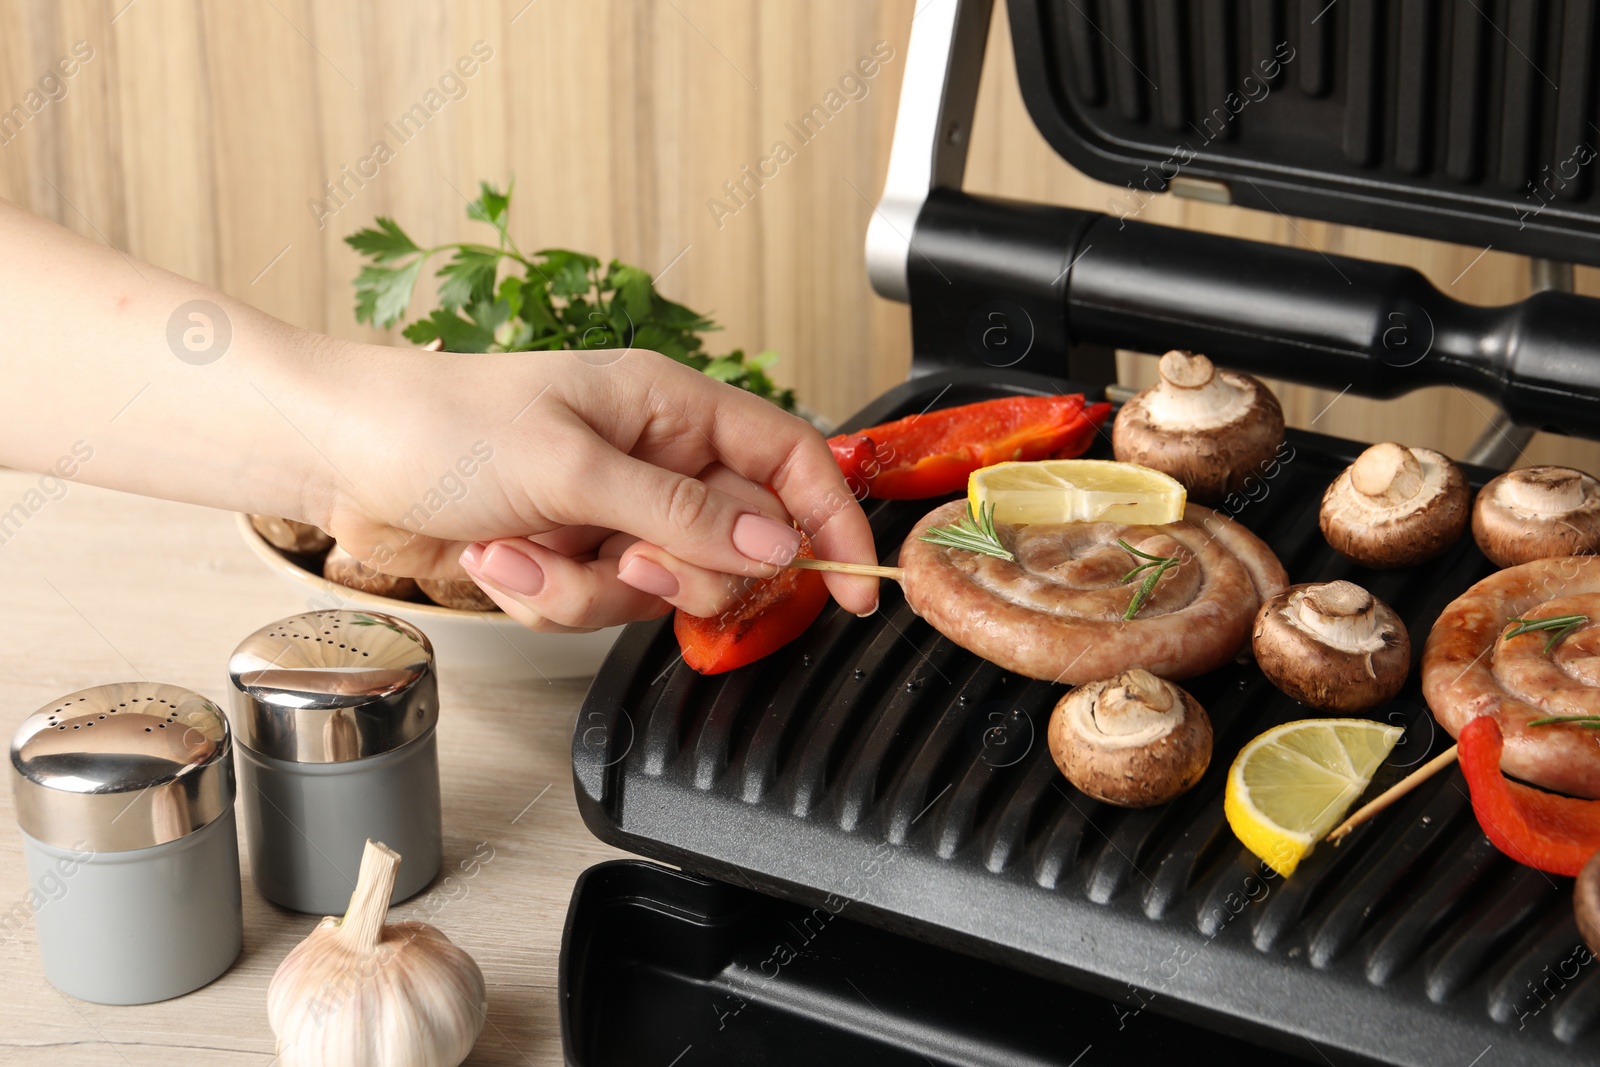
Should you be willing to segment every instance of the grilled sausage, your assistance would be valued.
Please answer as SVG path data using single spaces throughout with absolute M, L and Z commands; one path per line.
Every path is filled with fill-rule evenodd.
M 1506 743 L 1500 763 L 1504 772 L 1539 786 L 1586 798 L 1600 798 L 1600 732 L 1565 723 L 1530 727 L 1530 721 L 1549 716 L 1600 715 L 1600 557 L 1568 556 L 1541 559 L 1499 571 L 1474 585 L 1444 609 L 1429 634 L 1422 658 L 1422 686 L 1425 699 L 1439 722 L 1453 737 L 1477 715 L 1495 715 Z M 1539 629 L 1508 640 L 1510 619 L 1546 619 L 1564 615 L 1584 615 L 1589 619 L 1545 651 L 1554 632 Z
M 1181 680 L 1227 663 L 1249 639 L 1253 617 L 1262 600 L 1288 586 L 1287 574 L 1268 546 L 1243 527 L 1206 508 L 1191 504 L 1183 521 L 1162 526 L 1083 523 L 997 527 L 997 533 L 1016 561 L 930 544 L 919 539 L 929 527 L 949 525 L 966 515 L 966 502 L 956 501 L 937 508 L 918 523 L 900 551 L 904 591 L 911 608 L 957 644 L 1010 670 L 1032 678 L 1078 684 L 1139 666 L 1161 677 Z M 1146 561 L 1118 546 L 1119 539 L 1149 555 L 1179 558 L 1179 564 L 1165 572 L 1132 621 L 1123 618 L 1145 575 L 1123 582 L 1128 572 Z

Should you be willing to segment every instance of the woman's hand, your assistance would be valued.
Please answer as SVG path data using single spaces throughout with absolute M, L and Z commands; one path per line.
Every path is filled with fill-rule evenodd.
M 67 470 L 80 481 L 219 508 L 279 515 L 322 525 L 353 555 L 384 571 L 413 576 L 472 577 L 514 618 L 537 629 L 592 628 L 662 614 L 671 605 L 706 616 L 730 606 L 748 577 L 769 575 L 794 555 L 800 525 L 822 557 L 861 562 L 876 560 L 869 527 L 816 429 L 760 399 L 651 352 L 626 350 L 466 355 L 342 342 L 294 328 L 223 294 L 90 241 L 0 201 L 0 302 L 8 332 L 0 364 L 0 462 L 41 472 Z M 874 580 L 829 574 L 829 588 L 846 609 L 864 614 L 877 604 Z
M 323 526 L 354 556 L 385 572 L 430 577 L 472 577 L 511 617 L 538 630 L 588 629 L 657 616 L 674 607 L 705 616 L 727 609 L 752 577 L 768 577 L 795 555 L 801 530 L 814 541 L 818 557 L 875 563 L 871 530 L 820 433 L 804 421 L 658 354 L 639 350 L 469 355 L 352 346 L 337 362 L 351 391 L 342 427 L 333 429 L 322 491 L 308 494 L 311 521 Z M 875 580 L 829 573 L 829 589 L 848 611 L 867 614 L 878 604 Z

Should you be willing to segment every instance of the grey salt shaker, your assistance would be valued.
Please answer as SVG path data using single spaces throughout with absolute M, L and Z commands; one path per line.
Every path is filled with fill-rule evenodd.
M 380 840 L 404 857 L 391 899 L 395 903 L 418 893 L 434 878 L 443 857 L 436 733 L 439 706 L 431 645 L 420 631 L 404 621 L 377 613 L 331 610 L 295 615 L 257 630 L 240 644 L 229 661 L 241 804 L 253 879 L 262 896 L 292 910 L 322 915 L 342 914 L 349 904 L 366 839 Z
M 174 685 L 128 682 L 83 689 L 47 705 L 23 721 L 12 742 L 13 785 L 39 945 L 46 976 L 59 990 L 83 1000 L 107 1004 L 149 1003 L 189 993 L 221 975 L 239 955 L 242 938 L 240 868 L 234 811 L 235 781 L 228 724 L 221 708 L 197 693 Z

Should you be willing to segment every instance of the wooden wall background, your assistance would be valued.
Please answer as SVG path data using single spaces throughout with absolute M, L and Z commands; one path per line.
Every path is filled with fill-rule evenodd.
M 727 328 L 717 344 L 782 352 L 781 376 L 820 414 L 837 419 L 906 375 L 910 341 L 905 309 L 872 296 L 862 262 L 862 237 L 884 173 L 914 0 L 472 0 L 464 2 L 293 0 L 0 0 L 0 112 L 18 104 L 80 39 L 94 55 L 0 150 L 0 196 L 135 255 L 214 285 L 295 323 L 342 336 L 383 338 L 354 324 L 349 285 L 357 260 L 339 238 L 381 213 L 396 216 L 420 242 L 437 243 L 470 233 L 461 208 L 478 178 L 518 180 L 512 230 L 522 247 L 572 246 L 660 271 L 668 294 L 717 315 Z M 1405 238 L 1160 197 L 1142 218 L 1414 265 L 1458 298 L 1483 304 L 1517 300 L 1528 292 L 1527 262 L 1516 256 Z M 990 46 L 966 183 L 971 190 L 1099 208 L 1112 191 L 1073 172 L 1048 149 L 1027 118 L 1018 94 L 1002 10 Z M 1489 402 L 1446 389 L 1383 403 L 1286 386 L 1279 389 L 1292 422 L 1367 440 L 1395 436 L 1460 454 L 1488 422 Z M 865 98 L 847 107 L 738 213 L 717 219 L 706 203 L 785 135 L 784 123 L 809 109 L 880 39 L 895 50 Z M 402 143 L 384 128 L 421 100 L 479 40 L 493 55 L 412 139 Z M 309 203 L 382 140 L 394 155 L 320 226 Z M 1526 457 L 1600 468 L 1600 445 L 1540 437 Z M 1150 361 L 1127 356 L 1124 381 L 1147 382 Z M 1600 294 L 1600 271 L 1579 270 L 1579 291 Z

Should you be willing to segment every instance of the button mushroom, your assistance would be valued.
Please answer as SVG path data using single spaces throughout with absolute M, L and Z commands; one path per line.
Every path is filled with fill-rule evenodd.
M 1502 568 L 1555 556 L 1600 554 L 1600 480 L 1582 471 L 1556 466 L 1534 466 L 1507 472 L 1489 481 L 1478 494 L 1472 513 L 1472 534 L 1485 556 Z
M 1175 350 L 1164 354 L 1159 363 L 1160 382 L 1124 403 L 1113 427 L 1113 446 L 1116 459 L 1154 468 L 1175 477 L 1199 501 L 1215 501 L 1242 488 L 1247 477 L 1275 458 L 1284 439 L 1284 421 L 1278 401 L 1262 382 L 1246 374 L 1216 369 L 1206 356 Z
M 1449 458 L 1436 451 L 1386 442 L 1369 447 L 1333 481 L 1323 496 L 1319 526 L 1331 547 L 1346 557 L 1369 568 L 1390 568 L 1422 563 L 1442 555 L 1459 539 L 1468 524 L 1471 494 L 1462 472 Z
M 417 583 L 413 578 L 385 574 L 357 559 L 336 543 L 329 551 L 323 566 L 324 577 L 341 585 L 375 595 L 404 600 L 412 598 L 417 591 Z
M 304 554 L 315 554 L 326 550 L 332 546 L 334 540 L 319 528 L 313 525 L 285 518 L 253 514 L 249 516 L 252 528 L 271 545 L 283 551 Z
M 1391 700 L 1403 686 L 1409 670 L 1410 644 L 1407 631 L 1395 611 L 1360 586 L 1343 580 L 1322 584 L 1297 584 L 1265 602 L 1256 615 L 1252 646 L 1258 664 L 1267 678 L 1290 697 L 1321 710 L 1348 712 L 1367 710 Z
M 1210 762 L 1213 730 L 1205 710 L 1187 691 L 1140 668 L 1132 668 L 1107 679 L 1089 682 L 1071 691 L 1056 705 L 1048 729 L 1048 746 L 1059 769 L 1079 790 L 1096 799 L 1124 807 L 1141 808 L 1164 803 L 1187 791 L 1199 780 Z
M 1596 853 L 1582 868 L 1575 881 L 1573 890 L 1575 919 L 1579 932 L 1591 951 L 1600 953 L 1600 853 Z
M 460 610 L 482 612 L 499 611 L 498 605 L 472 581 L 463 579 L 449 579 L 419 578 L 416 583 L 424 595 L 440 606 Z

